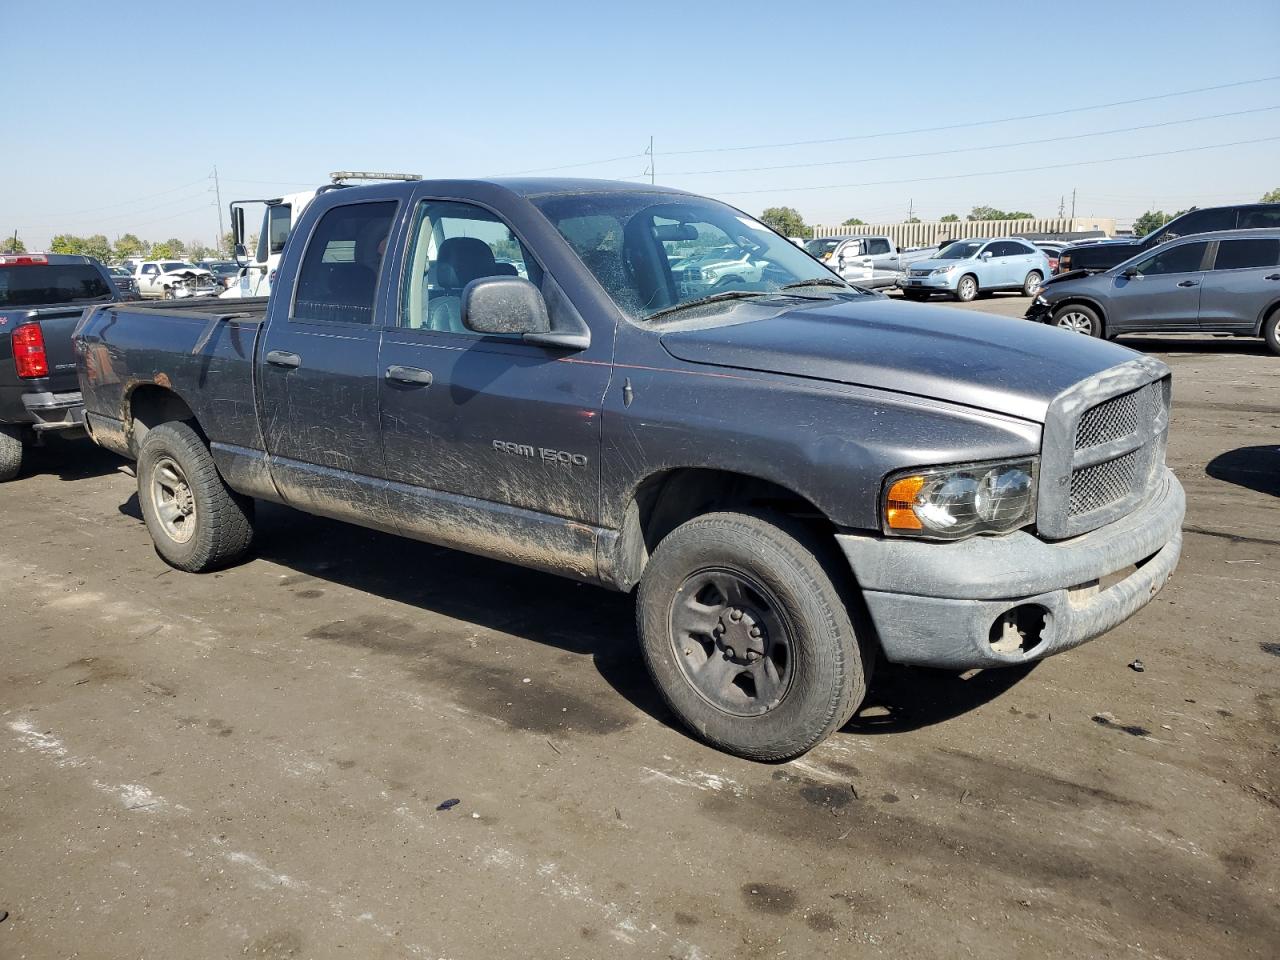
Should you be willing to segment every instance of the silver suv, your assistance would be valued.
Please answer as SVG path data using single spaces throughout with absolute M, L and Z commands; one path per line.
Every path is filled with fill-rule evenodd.
M 1091 275 L 1075 272 L 1060 274 L 1045 283 L 1025 317 L 1089 336 L 1110 338 L 1123 333 L 1154 332 L 1202 332 L 1264 337 L 1272 350 L 1280 355 L 1280 228 L 1199 234 L 1171 241 L 1105 271 Z

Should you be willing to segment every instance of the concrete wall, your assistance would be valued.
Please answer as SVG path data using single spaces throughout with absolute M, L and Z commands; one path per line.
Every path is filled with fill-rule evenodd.
M 1078 218 L 1041 218 L 1024 220 L 982 221 L 899 223 L 868 224 L 859 226 L 815 226 L 811 228 L 811 237 L 851 236 L 856 235 L 886 235 L 899 247 L 915 247 L 932 246 L 943 240 L 963 239 L 969 237 L 993 237 L 1101 231 L 1108 236 L 1115 236 L 1116 220 L 1112 218 Z

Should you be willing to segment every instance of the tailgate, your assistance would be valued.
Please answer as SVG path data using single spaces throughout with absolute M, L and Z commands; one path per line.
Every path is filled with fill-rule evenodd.
M 71 336 L 87 305 L 75 304 L 65 306 L 6 311 L 2 314 L 9 320 L 2 329 L 8 334 L 24 323 L 35 322 L 41 327 L 49 371 L 49 376 L 35 380 L 24 380 L 33 391 L 61 392 L 79 390 L 76 369 L 76 360 Z M 16 378 L 11 346 L 6 350 L 8 366 L 4 379 Z

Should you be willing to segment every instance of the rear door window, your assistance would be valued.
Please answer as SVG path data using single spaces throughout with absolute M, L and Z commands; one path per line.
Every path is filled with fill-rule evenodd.
M 1236 212 L 1234 208 L 1223 208 L 1197 211 L 1193 211 L 1172 221 L 1156 234 L 1156 243 L 1163 243 L 1180 237 L 1215 231 L 1236 229 Z
M 397 205 L 395 200 L 342 205 L 332 208 L 321 217 L 310 237 L 298 277 L 292 319 L 297 320 L 372 325 L 381 264 Z
M 1280 228 L 1280 203 L 1271 206 L 1252 208 L 1241 211 L 1238 229 L 1271 228 Z
M 53 305 L 104 298 L 112 295 L 112 291 L 98 269 L 90 264 L 50 264 L 35 265 L 0 266 L 0 308 Z
M 1214 265 L 1214 270 L 1228 270 L 1271 267 L 1280 264 L 1280 239 L 1250 238 L 1251 239 L 1225 240 L 1220 242 Z
M 866 254 L 874 256 L 877 255 L 888 254 L 890 250 L 889 242 L 883 238 L 870 238 L 864 242 Z

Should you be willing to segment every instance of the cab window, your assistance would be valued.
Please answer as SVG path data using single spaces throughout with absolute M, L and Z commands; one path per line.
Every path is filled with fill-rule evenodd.
M 310 237 L 299 272 L 292 316 L 294 320 L 372 325 L 381 264 L 397 205 L 394 200 L 338 205 L 322 215 Z
M 1208 241 L 1182 244 L 1177 246 L 1164 248 L 1135 265 L 1136 272 L 1143 276 L 1152 276 L 1195 272 L 1201 270 Z
M 457 201 L 427 200 L 420 204 L 415 214 L 407 269 L 399 314 L 399 326 L 451 333 L 471 333 L 461 324 L 462 291 L 471 281 L 488 277 L 522 277 L 540 286 L 541 270 L 522 243 L 501 218 L 481 207 Z
M 1163 243 L 1181 237 L 1214 231 L 1235 229 L 1236 223 L 1236 214 L 1234 208 L 1193 211 L 1175 219 L 1155 234 L 1155 243 Z

